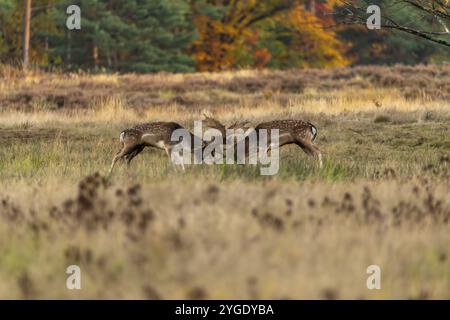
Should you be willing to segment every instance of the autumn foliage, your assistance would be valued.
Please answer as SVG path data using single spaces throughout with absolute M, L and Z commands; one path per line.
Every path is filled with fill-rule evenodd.
M 294 53 L 301 53 L 296 60 L 296 66 L 301 67 L 333 67 L 346 65 L 350 62 L 343 56 L 343 50 L 345 46 L 337 37 L 333 29 L 326 29 L 327 24 L 334 23 L 325 19 L 321 19 L 307 11 L 302 9 L 302 7 L 298 6 L 290 12 L 288 22 L 292 28 L 294 41 L 292 41 L 291 51 Z
M 230 68 L 233 64 L 233 58 L 231 54 L 236 44 L 236 39 L 240 38 L 241 32 L 230 24 L 224 23 L 220 21 L 212 19 L 207 16 L 198 16 L 195 20 L 195 24 L 199 32 L 199 39 L 193 43 L 192 50 L 194 56 L 197 62 L 197 69 L 200 71 L 217 71 Z
M 20 65 L 26 59 L 23 51 L 25 34 L 29 34 L 28 57 L 30 67 L 44 69 L 83 70 L 97 72 L 108 71 L 126 73 L 217 71 L 241 69 L 266 69 L 315 68 L 339 67 L 347 65 L 441 63 L 450 61 L 446 47 L 386 28 L 379 30 L 370 30 L 365 27 L 366 11 L 361 8 L 358 12 L 357 0 L 345 2 L 340 0 L 136 0 L 28 0 L 31 5 L 30 31 L 24 25 L 25 1 L 0 0 L 0 64 Z M 440 2 L 440 6 L 430 7 L 434 1 L 399 1 L 391 5 L 389 0 L 379 0 L 378 4 L 383 8 L 383 15 L 408 26 L 411 21 L 415 22 L 414 30 L 430 30 L 423 37 L 434 36 L 445 42 L 447 28 L 444 20 L 448 17 L 448 1 Z M 69 30 L 65 24 L 69 15 L 66 11 L 67 7 L 74 4 L 80 6 L 81 30 Z M 420 18 L 425 12 L 432 15 L 429 20 Z M 347 23 L 350 16 L 359 20 Z M 410 4 L 403 7 L 402 2 Z
M 292 3 L 278 2 L 274 4 L 257 5 L 255 1 L 243 1 L 239 4 L 237 2 L 228 6 L 221 17 L 213 17 L 206 15 L 195 15 L 194 19 L 199 35 L 198 39 L 193 43 L 192 50 L 199 71 L 218 71 L 242 66 L 246 67 L 263 68 L 272 64 L 278 67 L 330 67 L 347 65 L 350 61 L 343 56 L 346 45 L 338 39 L 335 30 L 327 27 L 334 22 L 325 14 L 331 10 L 334 1 L 320 3 L 309 1 L 307 5 L 300 3 Z

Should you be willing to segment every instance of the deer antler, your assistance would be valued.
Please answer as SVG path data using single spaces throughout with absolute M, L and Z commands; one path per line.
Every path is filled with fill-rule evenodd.
M 226 127 L 219 121 L 212 117 L 208 116 L 204 113 L 203 116 L 204 116 L 206 121 L 207 121 L 206 125 L 209 127 L 216 129 L 218 129 L 224 136 Z
M 233 124 L 228 127 L 228 128 L 232 129 L 239 128 L 245 128 L 245 125 L 249 123 L 248 119 L 243 121 L 237 121 L 233 123 Z

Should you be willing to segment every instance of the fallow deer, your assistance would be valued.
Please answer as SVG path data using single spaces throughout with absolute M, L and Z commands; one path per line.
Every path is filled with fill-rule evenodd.
M 296 144 L 306 153 L 316 158 L 319 162 L 320 167 L 322 167 L 322 155 L 320 150 L 313 143 L 317 135 L 317 128 L 309 122 L 301 120 L 275 120 L 258 124 L 255 128 L 257 133 L 261 128 L 269 131 L 272 129 L 279 129 L 279 147 L 289 144 Z M 226 127 L 219 121 L 211 117 L 205 115 L 205 125 L 220 130 L 225 138 Z M 238 128 L 249 129 L 242 124 L 236 123 L 227 128 Z M 268 138 L 270 138 L 269 134 Z
M 121 132 L 119 137 L 122 148 L 113 159 L 109 172 L 110 175 L 115 165 L 118 160 L 125 159 L 129 165 L 131 160 L 139 154 L 147 146 L 164 150 L 171 160 L 171 153 L 173 146 L 180 142 L 175 141 L 171 141 L 172 134 L 175 130 L 182 129 L 187 130 L 179 124 L 174 122 L 152 122 L 148 123 L 140 124 L 128 129 L 126 129 Z M 193 139 L 190 140 L 193 142 L 196 137 L 188 131 Z M 181 162 L 183 170 L 185 165 Z
M 242 122 L 237 121 L 231 125 L 227 127 L 224 125 L 219 121 L 212 117 L 208 116 L 204 114 L 203 113 L 204 119 L 202 124 L 207 127 L 213 128 L 219 130 L 223 137 L 225 143 L 226 139 L 226 130 L 229 129 L 244 129 L 242 130 L 250 129 L 245 125 L 248 124 L 248 121 L 240 121 Z
M 221 133 L 222 137 L 222 143 L 225 150 L 226 148 L 228 135 L 227 137 L 227 129 L 240 129 L 244 130 L 244 132 L 248 130 L 250 128 L 245 125 L 249 122 L 245 120 L 240 122 L 238 121 L 227 127 L 224 125 L 219 121 L 214 118 L 209 116 L 204 113 L 203 115 L 204 117 L 202 124 L 203 126 L 211 128 L 216 129 Z M 248 147 L 246 147 L 246 152 L 248 151 Z M 223 149 L 222 151 L 222 156 L 223 154 Z
M 322 154 L 318 147 L 313 144 L 317 136 L 318 130 L 312 123 L 301 120 L 291 120 L 280 120 L 270 121 L 258 124 L 255 128 L 256 131 L 263 129 L 269 130 L 274 129 L 279 129 L 279 146 L 291 144 L 296 144 L 307 154 L 316 158 L 319 162 L 320 167 L 322 167 Z

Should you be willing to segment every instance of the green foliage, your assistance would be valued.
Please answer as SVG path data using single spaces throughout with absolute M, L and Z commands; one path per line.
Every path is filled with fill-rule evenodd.
M 271 58 L 267 65 L 273 68 L 288 69 L 294 67 L 334 67 L 347 65 L 349 62 L 343 55 L 344 44 L 337 36 L 334 30 L 330 28 L 322 28 L 326 25 L 331 23 L 324 18 L 318 18 L 318 16 L 322 17 L 324 13 L 332 9 L 324 6 L 321 11 L 315 10 L 315 13 L 307 11 L 302 6 L 297 6 L 288 12 L 268 21 L 264 21 L 260 26 L 262 31 L 257 46 L 266 49 Z M 260 58 L 262 54 L 256 57 Z
M 23 15 L 23 1 L 7 0 L 0 0 L 0 62 L 19 63 L 22 51 Z M 55 22 L 52 17 L 54 13 L 53 4 L 60 0 L 32 0 L 33 8 L 31 24 L 31 35 L 30 44 L 31 42 L 30 57 L 34 64 L 47 65 L 48 54 L 50 50 L 48 44 L 48 37 L 56 32 L 56 27 Z
M 338 0 L 247 0 L 243 1 L 177 0 L 32 0 L 30 59 L 33 65 L 46 68 L 83 69 L 99 71 L 137 72 L 141 73 L 165 71 L 173 72 L 216 71 L 237 68 L 263 68 L 286 69 L 296 67 L 335 67 L 349 64 L 440 63 L 450 60 L 448 48 L 420 38 L 390 29 L 370 30 L 362 26 L 335 27 L 332 12 L 336 12 Z M 19 64 L 22 56 L 24 2 L 14 0 L 0 0 L 0 63 Z M 403 6 L 384 0 L 374 0 L 369 3 L 381 5 L 382 16 L 389 16 L 404 25 L 410 25 L 419 30 L 442 31 L 442 25 L 425 17 L 423 12 L 410 6 Z M 82 30 L 67 30 L 66 23 L 68 16 L 66 10 L 69 5 L 77 5 L 81 7 Z M 364 8 L 368 5 L 368 0 L 358 0 L 354 2 Z
M 0 0 L 0 61 L 5 62 L 12 62 L 21 53 L 17 50 L 18 48 L 18 40 L 17 35 L 20 31 L 20 28 L 15 18 L 15 14 L 18 8 L 17 2 L 13 0 Z
M 352 43 L 352 45 L 347 54 L 353 58 L 355 64 L 390 64 L 401 63 L 406 64 L 429 63 L 437 63 L 446 61 L 450 61 L 449 48 L 405 33 L 400 31 L 384 29 L 378 30 L 369 30 L 364 26 L 353 28 L 346 28 L 341 30 L 340 34 L 342 38 Z M 405 25 L 418 30 L 441 31 L 440 26 L 436 21 L 426 16 L 422 12 L 411 7 L 400 4 L 394 4 L 390 1 L 385 0 L 371 1 L 371 3 L 380 5 L 382 18 L 387 17 L 394 19 L 400 24 Z M 361 6 L 367 5 L 367 1 L 359 0 Z
M 62 31 L 52 39 L 52 44 L 55 48 L 55 52 L 52 58 L 62 57 L 61 63 L 78 67 L 105 68 L 119 71 L 150 72 L 162 71 L 181 72 L 193 70 L 194 62 L 185 52 L 194 37 L 194 30 L 189 17 L 189 8 L 185 2 L 180 0 L 163 2 L 155 0 L 135 0 L 131 1 L 117 0 L 110 1 L 100 0 L 81 0 L 77 1 L 64 1 L 60 4 L 56 19 Z M 63 9 L 72 3 L 80 6 L 82 14 L 82 30 L 65 30 L 65 23 L 66 15 Z

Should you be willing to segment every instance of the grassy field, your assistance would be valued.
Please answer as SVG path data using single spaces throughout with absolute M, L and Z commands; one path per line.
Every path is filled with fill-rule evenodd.
M 450 66 L 398 66 L 276 72 L 251 71 L 217 74 L 95 75 L 30 73 L 25 77 L 12 68 L 0 67 L 0 284 L 0 298 L 35 298 L 244 299 L 303 299 L 450 298 Z M 282 147 L 280 171 L 276 176 L 260 176 L 258 167 L 249 165 L 199 165 L 187 167 L 186 171 L 174 170 L 163 151 L 147 149 L 128 167 L 119 164 L 111 177 L 105 176 L 113 156 L 120 148 L 118 136 L 122 129 L 144 121 L 173 120 L 189 128 L 207 112 L 226 123 L 247 118 L 252 124 L 273 119 L 306 119 L 318 127 L 316 144 L 324 153 L 324 168 L 320 167 L 297 146 Z M 67 290 L 65 269 L 71 264 L 80 265 L 82 290 Z M 381 266 L 381 290 L 368 290 L 366 267 L 374 264 Z

